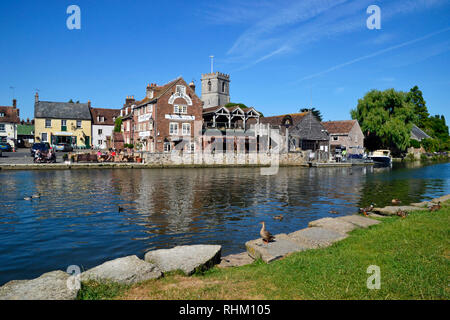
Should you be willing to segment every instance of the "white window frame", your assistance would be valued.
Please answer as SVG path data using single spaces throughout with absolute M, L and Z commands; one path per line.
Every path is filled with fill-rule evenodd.
M 52 128 L 52 123 L 51 119 L 45 119 L 45 128 Z M 48 121 L 49 123 L 50 124 L 47 123 Z
M 333 136 L 333 141 L 339 141 L 339 137 L 337 136 Z
M 0 117 L 4 117 L 5 115 L 5 113 L 1 112 L 0 113 Z
M 42 132 L 41 135 L 41 141 L 44 142 L 48 142 L 48 133 L 46 132 Z M 44 140 L 44 136 L 45 134 L 45 138 Z
M 190 136 L 191 134 L 191 124 L 189 123 L 182 123 L 182 135 L 185 136 Z
M 76 120 L 76 128 L 82 128 L 82 120 Z
M 169 125 L 169 135 L 178 135 L 179 129 L 179 123 L 175 122 L 170 122 Z M 173 130 L 173 125 L 176 129 L 177 130 Z
M 164 152 L 170 152 L 171 150 L 171 146 L 170 142 L 164 142 L 163 147 Z
M 6 132 L 6 125 L 4 124 L 0 124 L 0 132 Z
M 103 130 L 102 129 L 98 129 L 98 135 L 102 135 L 103 134 Z
M 187 105 L 174 105 L 174 113 L 179 114 L 177 113 L 183 114 L 187 114 Z

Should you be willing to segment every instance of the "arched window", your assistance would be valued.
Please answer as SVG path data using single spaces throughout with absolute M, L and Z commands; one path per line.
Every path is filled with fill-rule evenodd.
M 211 82 L 209 79 L 208 84 L 208 90 L 210 93 L 211 89 Z

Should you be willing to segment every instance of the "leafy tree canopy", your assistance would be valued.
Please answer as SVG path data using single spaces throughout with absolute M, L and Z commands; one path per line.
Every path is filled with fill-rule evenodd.
M 224 106 L 227 108 L 233 107 L 235 106 L 239 106 L 241 108 L 248 108 L 245 104 L 241 103 L 235 103 L 232 102 L 228 103 Z
M 404 92 L 389 89 L 384 91 L 372 90 L 366 94 L 363 98 L 358 100 L 358 104 L 356 108 L 351 111 L 352 119 L 357 119 L 367 139 L 367 149 L 372 150 L 383 148 L 389 148 L 403 151 L 409 146 L 412 126 L 417 120 L 417 116 L 414 111 L 414 105 L 408 98 L 408 94 Z
M 114 128 L 114 132 L 121 132 L 122 119 L 123 118 L 119 116 L 119 117 L 116 118 Z
M 415 87 L 411 88 L 407 95 L 407 101 L 413 103 L 414 107 L 414 111 L 418 118 L 415 124 L 421 129 L 425 129 L 427 125 L 427 123 L 429 116 L 430 116 L 421 90 L 419 90 L 418 86 L 413 86 Z

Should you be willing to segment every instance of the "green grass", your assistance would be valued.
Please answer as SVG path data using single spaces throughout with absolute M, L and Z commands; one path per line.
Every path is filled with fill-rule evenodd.
M 450 252 L 449 233 L 450 203 L 446 203 L 440 211 L 431 213 L 427 211 L 411 213 L 407 218 L 389 217 L 381 219 L 383 223 L 369 228 L 354 230 L 348 238 L 324 249 L 310 250 L 293 254 L 281 260 L 268 264 L 258 261 L 250 265 L 236 268 L 220 269 L 216 267 L 206 272 L 189 277 L 173 274 L 158 280 L 152 280 L 128 288 L 106 287 L 84 285 L 78 297 L 82 299 L 223 299 L 449 299 L 449 264 Z M 369 265 L 378 265 L 381 271 L 381 289 L 371 290 L 366 287 L 367 278 L 371 275 L 366 272 Z

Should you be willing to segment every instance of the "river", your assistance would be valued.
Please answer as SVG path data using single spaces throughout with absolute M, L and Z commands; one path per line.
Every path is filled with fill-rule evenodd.
M 379 206 L 389 205 L 392 198 L 399 198 L 405 203 L 422 201 L 450 193 L 450 162 L 424 166 L 395 164 L 393 168 L 304 168 L 292 167 L 280 168 L 278 174 L 271 176 L 261 175 L 258 168 L 178 169 L 136 169 L 0 171 L 0 285 L 12 279 L 30 279 L 57 269 L 65 270 L 70 265 L 77 265 L 85 270 L 111 259 L 134 254 L 142 258 L 147 250 L 189 244 L 222 244 L 222 255 L 245 251 L 245 241 L 259 237 L 259 221 L 265 221 L 268 229 L 274 234 L 291 232 L 306 227 L 309 221 L 323 217 L 355 214 L 360 206 L 368 206 L 372 201 Z M 22 198 L 40 192 L 40 198 L 27 201 Z M 282 221 L 274 220 L 273 217 L 280 214 L 285 215 Z M 339 212 L 331 215 L 330 210 Z

